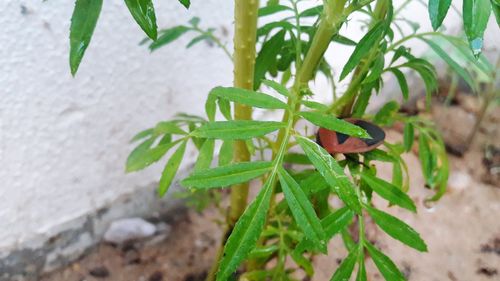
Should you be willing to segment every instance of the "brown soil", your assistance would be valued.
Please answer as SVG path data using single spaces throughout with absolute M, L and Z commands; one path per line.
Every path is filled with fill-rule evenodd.
M 405 157 L 410 168 L 411 182 L 410 195 L 417 201 L 418 215 L 396 208 L 389 208 L 383 200 L 375 200 L 375 205 L 399 217 L 419 231 L 429 247 L 429 253 L 419 253 L 390 238 L 373 225 L 368 225 L 369 236 L 388 256 L 392 257 L 409 280 L 422 281 L 484 281 L 500 280 L 500 185 L 497 176 L 491 173 L 491 164 L 487 158 L 486 147 L 499 148 L 500 134 L 498 124 L 500 113 L 498 109 L 487 118 L 469 150 L 461 157 L 450 155 L 450 184 L 446 195 L 430 209 L 423 206 L 423 200 L 433 193 L 425 188 L 416 154 L 409 154 Z M 100 245 L 88 255 L 68 267 L 44 276 L 41 281 L 78 281 L 83 280 L 96 281 L 100 280 L 117 281 L 189 281 L 202 280 L 214 258 L 216 244 L 221 234 L 213 220 L 218 214 L 214 209 L 208 209 L 202 215 L 190 210 L 179 211 L 177 219 L 172 222 L 172 232 L 165 241 L 149 241 L 133 244 L 126 247 L 117 247 L 105 244 Z M 329 246 L 329 256 L 321 256 L 316 259 L 316 274 L 313 281 L 329 280 L 342 258 L 347 254 L 340 239 L 335 237 Z M 433 112 L 437 122 L 444 132 L 464 128 L 465 121 L 455 116 L 470 116 L 456 110 L 467 110 L 466 108 L 452 109 L 455 113 L 451 115 L 443 113 L 439 107 Z M 383 280 L 373 263 L 369 261 L 367 266 L 370 281 Z M 378 169 L 382 177 L 390 178 L 391 166 L 381 164 Z M 388 130 L 388 139 L 393 141 L 401 139 L 401 134 L 396 130 Z

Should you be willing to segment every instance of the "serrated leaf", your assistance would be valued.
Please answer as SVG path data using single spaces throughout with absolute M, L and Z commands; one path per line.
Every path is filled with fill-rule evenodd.
M 288 108 L 287 104 L 283 102 L 278 99 L 266 94 L 262 93 L 239 88 L 229 87 L 215 87 L 209 94 L 238 103 L 254 107 L 269 109 L 286 109 Z
M 315 125 L 331 130 L 335 131 L 352 136 L 363 138 L 371 138 L 369 134 L 363 129 L 353 124 L 341 119 L 339 119 L 330 114 L 314 112 L 301 112 L 298 114 Z
M 391 68 L 390 71 L 394 74 L 397 79 L 400 86 L 401 91 L 403 96 L 404 101 L 407 101 L 409 97 L 409 89 L 407 81 L 403 72 L 396 68 Z
M 219 155 L 218 165 L 220 166 L 224 166 L 232 162 L 233 156 L 233 141 L 229 140 L 227 140 L 223 142 L 220 148 Z
M 74 9 L 71 20 L 70 33 L 70 53 L 69 60 L 71 73 L 74 77 L 78 69 L 85 52 L 90 43 L 102 6 L 103 0 L 76 0 Z
M 190 0 L 179 0 L 180 3 L 187 9 L 189 9 L 191 2 L 190 4 Z
M 343 207 L 321 219 L 321 223 L 325 232 L 327 240 L 331 239 L 335 235 L 340 232 L 346 227 L 350 224 L 355 214 L 347 207 Z
M 390 258 L 382 253 L 367 241 L 365 241 L 365 246 L 369 253 L 376 266 L 382 275 L 384 276 L 385 280 L 396 281 L 406 281 L 405 277 Z
M 157 40 L 151 43 L 149 47 L 150 51 L 154 51 L 161 47 L 166 45 L 174 41 L 184 34 L 185 33 L 190 30 L 190 28 L 185 26 L 180 26 L 172 27 L 172 28 L 165 30 L 161 31 L 160 35 L 157 39 Z
M 266 162 L 257 161 L 253 162 L 242 162 L 200 171 L 196 171 L 191 175 L 181 181 L 181 186 L 190 187 L 201 189 L 213 188 L 229 186 L 234 184 L 243 183 L 262 175 L 271 170 L 272 166 L 272 162 Z
M 411 149 L 413 145 L 414 141 L 414 128 L 412 124 L 408 122 L 405 125 L 403 133 L 403 143 L 405 150 L 405 151 L 409 152 Z
M 489 0 L 463 0 L 463 19 L 464 29 L 472 50 L 475 55 L 479 55 L 483 47 L 483 40 L 484 32 L 487 26 L 489 19 L 491 11 L 491 4 Z
M 277 57 L 280 52 L 283 45 L 286 32 L 285 30 L 282 30 L 276 34 L 262 45 L 262 47 L 257 56 L 255 61 L 254 82 L 254 89 L 259 89 L 261 82 L 265 77 L 266 72 L 270 69 L 272 64 L 275 63 Z
M 313 101 L 302 100 L 301 103 L 305 106 L 311 109 L 317 110 L 321 112 L 324 112 L 328 111 L 329 107 L 321 103 Z
M 322 245 L 319 247 L 326 249 L 325 238 L 325 234 L 320 221 L 316 214 L 312 205 L 304 192 L 299 185 L 283 168 L 279 168 L 278 173 L 279 179 L 285 198 L 298 226 L 302 229 L 307 239 L 317 245 Z
M 348 281 L 354 269 L 358 255 L 358 253 L 357 249 L 353 249 L 349 254 L 342 262 L 335 272 L 330 281 Z
M 226 281 L 238 267 L 241 263 L 255 247 L 256 244 L 264 227 L 265 222 L 270 203 L 273 188 L 272 187 L 275 176 L 271 175 L 266 182 L 256 198 L 246 209 L 237 222 L 231 234 L 228 239 L 224 248 L 224 254 L 220 263 L 218 272 L 216 276 L 216 281 Z
M 200 149 L 194 168 L 194 171 L 198 171 L 203 170 L 210 168 L 210 165 L 213 159 L 213 156 L 215 143 L 214 139 L 206 139 Z
M 273 89 L 278 93 L 286 97 L 290 97 L 290 94 L 287 88 L 284 86 L 274 81 L 268 80 L 262 80 L 262 83 L 267 86 Z
M 416 213 L 416 207 L 412 199 L 408 195 L 392 184 L 381 179 L 371 175 L 372 174 L 364 173 L 361 176 L 362 180 L 366 182 L 373 190 L 383 198 L 387 200 L 391 203 Z
M 172 155 L 168 161 L 162 173 L 159 184 L 158 193 L 160 197 L 166 194 L 177 172 L 184 155 L 186 147 L 187 141 L 184 141 L 177 149 Z
M 237 139 L 242 140 L 262 136 L 285 127 L 286 124 L 281 122 L 267 121 L 239 120 L 234 120 L 232 121 L 218 121 L 206 123 L 192 132 L 193 136 L 204 138 L 214 138 L 226 140 L 232 140 Z
M 433 49 L 435 53 L 441 57 L 454 71 L 464 79 L 464 80 L 474 91 L 477 90 L 474 82 L 472 77 L 467 70 L 450 57 L 447 52 L 443 50 L 440 46 L 431 40 L 428 40 L 424 38 L 420 38 L 425 42 Z
M 349 208 L 357 213 L 360 213 L 361 207 L 358 198 L 356 194 L 354 185 L 345 174 L 343 170 L 335 160 L 329 153 L 317 144 L 306 138 L 299 136 L 295 136 L 296 140 L 309 158 L 313 164 L 333 190 L 336 192 L 339 197 Z
M 340 77 L 340 81 L 344 79 L 361 61 L 368 53 L 372 49 L 375 44 L 377 44 L 383 34 L 384 30 L 386 27 L 385 22 L 379 22 L 360 40 L 355 49 L 348 60 L 341 73 Z
M 419 251 L 423 252 L 427 252 L 427 246 L 420 236 L 415 230 L 405 223 L 397 218 L 389 214 L 369 206 L 365 204 L 365 208 L 377 225 L 388 234 L 395 239 L 400 241 L 405 244 Z
M 145 32 L 147 36 L 153 40 L 157 40 L 157 28 L 156 17 L 154 7 L 152 0 L 124 0 L 131 14 L 140 27 Z
M 441 26 L 443 21 L 446 16 L 449 9 L 451 5 L 451 0 L 429 0 L 428 9 L 429 15 L 433 29 L 436 30 Z
M 136 171 L 141 170 L 160 160 L 170 149 L 179 143 L 182 139 L 174 142 L 162 143 L 152 149 L 151 147 L 155 140 L 154 138 L 150 138 L 139 145 L 131 152 L 127 159 L 126 164 L 126 172 L 132 172 Z

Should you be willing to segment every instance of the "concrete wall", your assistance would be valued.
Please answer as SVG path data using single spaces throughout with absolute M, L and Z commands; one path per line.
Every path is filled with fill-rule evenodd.
M 58 265 L 58 260 L 73 257 L 95 242 L 109 220 L 127 213 L 148 213 L 162 202 L 152 195 L 161 170 L 160 164 L 141 172 L 127 175 L 123 172 L 125 160 L 132 147 L 127 142 L 135 133 L 179 112 L 198 113 L 202 111 L 204 98 L 209 89 L 217 85 L 230 85 L 232 73 L 230 62 L 219 49 L 204 44 L 185 50 L 188 38 L 152 54 L 138 43 L 144 36 L 129 14 L 122 1 L 106 1 L 91 44 L 75 78 L 70 77 L 68 62 L 68 33 L 73 1 L 33 1 L 8 0 L 0 2 L 0 89 L 2 98 L 0 104 L 0 199 L 0 273 L 7 271 L 15 272 L 15 263 L 30 257 L 44 256 L 43 262 L 27 260 L 27 264 L 33 263 L 36 270 L 49 269 Z M 232 26 L 232 1 L 193 1 L 193 6 L 189 12 L 173 1 L 155 1 L 160 28 L 184 23 L 193 16 L 200 16 L 204 27 L 216 27 L 223 40 L 230 41 Z M 353 50 L 336 45 L 327 55 L 338 71 Z M 429 26 L 425 8 L 417 4 L 411 4 L 407 17 L 424 23 L 424 28 Z M 458 20 L 455 15 L 446 21 L 448 25 L 456 29 Z M 326 85 L 319 79 L 315 86 L 321 93 L 326 91 Z M 360 30 L 347 34 L 357 40 L 364 34 Z M 62 237 L 58 243 L 47 246 L 47 240 L 56 237 Z M 193 159 L 188 152 L 183 166 L 188 165 Z M 489 38 L 499 38 L 497 28 Z M 414 47 L 423 52 L 423 46 L 418 44 Z M 76 241 L 81 245 L 72 250 Z M 349 27 L 357 25 L 353 20 Z
M 146 47 L 137 45 L 144 37 L 143 33 L 132 19 L 123 1 L 104 1 L 103 9 L 90 46 L 75 78 L 71 77 L 68 64 L 69 27 L 74 1 L 0 1 L 1 46 L 0 51 L 0 181 L 0 256 L 4 256 L 16 249 L 40 247 L 47 239 L 70 227 L 72 223 L 125 195 L 146 189 L 153 193 L 152 183 L 158 180 L 161 169 L 159 165 L 139 173 L 125 175 L 124 170 L 125 160 L 132 147 L 127 142 L 134 134 L 172 116 L 179 111 L 198 113 L 203 109 L 202 99 L 214 85 L 229 85 L 232 81 L 232 68 L 229 61 L 220 50 L 203 43 L 186 51 L 184 47 L 190 38 L 181 39 L 179 43 L 150 54 Z M 231 30 L 232 7 L 230 2 L 219 9 L 207 9 L 220 4 L 218 0 L 196 1 L 189 13 L 174 1 L 156 1 L 159 26 L 164 27 L 185 23 L 194 15 L 203 16 L 202 25 L 227 30 Z M 223 39 L 230 41 L 228 32 Z

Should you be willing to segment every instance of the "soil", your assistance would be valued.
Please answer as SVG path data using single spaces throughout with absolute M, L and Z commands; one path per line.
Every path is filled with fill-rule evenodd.
M 425 187 L 416 153 L 408 153 L 405 158 L 410 168 L 411 184 L 410 196 L 417 202 L 418 214 L 413 214 L 399 208 L 389 208 L 384 201 L 376 199 L 374 204 L 400 218 L 416 229 L 428 244 L 429 253 L 419 253 L 390 238 L 368 221 L 367 230 L 372 241 L 393 259 L 409 280 L 422 281 L 485 281 L 500 280 L 500 182 L 498 172 L 500 153 L 500 112 L 498 107 L 486 119 L 473 143 L 469 144 L 469 149 L 461 157 L 450 155 L 450 178 L 448 191 L 442 199 L 431 208 L 424 206 L 423 201 L 433 193 Z M 178 211 L 174 220 L 167 221 L 172 225 L 172 231 L 166 239 L 156 238 L 119 247 L 103 243 L 80 260 L 67 267 L 42 277 L 41 281 L 100 281 L 193 281 L 202 280 L 214 259 L 216 246 L 221 235 L 214 220 L 219 216 L 218 211 L 209 208 L 201 214 L 184 208 Z M 439 103 L 434 109 L 433 115 L 449 146 L 457 145 L 467 135 L 463 128 L 470 128 L 467 122 L 474 121 L 475 100 L 458 103 L 447 112 Z M 315 281 L 328 281 L 346 253 L 340 238 L 335 237 L 329 245 L 329 256 L 318 256 L 315 261 L 316 269 Z M 372 262 L 367 261 L 367 270 L 371 281 L 383 280 Z M 402 139 L 400 130 L 394 128 L 387 131 L 387 139 L 393 141 Z M 391 175 L 390 165 L 379 164 L 378 170 L 382 177 L 389 179 Z

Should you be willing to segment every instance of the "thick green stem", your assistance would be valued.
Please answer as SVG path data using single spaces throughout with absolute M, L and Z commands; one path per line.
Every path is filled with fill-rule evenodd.
M 256 52 L 256 40 L 257 24 L 259 4 L 259 0 L 235 0 L 234 50 L 233 60 L 234 66 L 234 85 L 235 87 L 253 90 L 254 71 Z M 219 260 L 223 257 L 224 246 L 235 224 L 246 208 L 249 188 L 249 184 L 245 183 L 232 186 L 230 198 L 230 207 L 227 219 L 227 227 L 223 235 L 220 248 L 219 248 L 216 259 L 207 277 L 206 281 L 211 281 L 215 280 Z M 250 161 L 250 154 L 244 141 L 236 141 L 234 145 L 234 162 L 245 162 Z M 252 111 L 251 107 L 239 104 L 235 104 L 234 111 L 234 118 L 238 120 L 247 120 L 252 119 Z
M 255 61 L 256 51 L 255 52 L 257 24 L 259 1 L 255 0 L 235 0 L 235 23 L 234 46 L 234 85 L 235 87 L 253 90 L 253 85 Z M 233 186 L 231 189 L 231 204 L 228 223 L 231 228 L 244 211 L 247 203 L 248 189 L 248 183 Z M 234 147 L 234 162 L 245 162 L 250 160 L 250 154 L 244 141 L 236 141 Z M 250 107 L 244 105 L 236 104 L 234 111 L 234 118 L 238 120 L 247 120 L 252 118 L 252 111 Z

